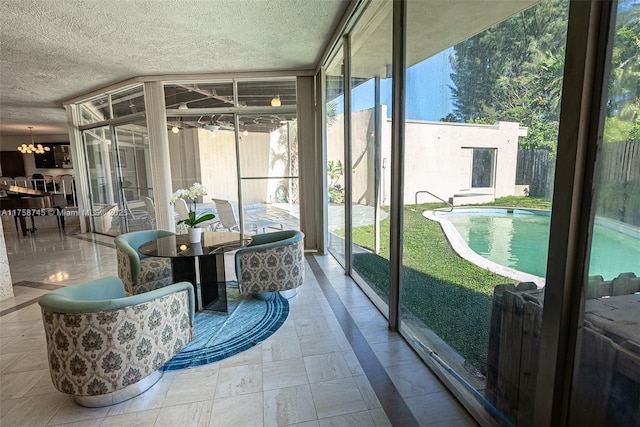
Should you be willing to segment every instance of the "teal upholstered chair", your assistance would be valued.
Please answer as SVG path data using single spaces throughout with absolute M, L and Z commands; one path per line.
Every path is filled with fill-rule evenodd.
M 235 266 L 239 284 L 240 294 L 254 294 L 258 295 L 269 292 L 282 291 L 290 291 L 302 285 L 304 280 L 304 233 L 294 230 L 286 230 L 252 236 L 252 241 L 248 246 L 237 251 L 235 255 Z M 286 295 L 290 296 L 291 292 Z
M 124 283 L 126 289 L 129 294 L 138 294 L 163 287 L 172 283 L 171 258 L 147 257 L 138 251 L 139 246 L 145 243 L 161 237 L 172 236 L 176 234 L 168 231 L 158 230 L 145 230 L 130 233 L 126 233 L 116 237 L 114 241 L 117 252 L 118 275 Z
M 83 406 L 96 407 L 115 404 L 133 397 L 147 390 L 163 375 L 160 368 L 193 339 L 193 323 L 195 306 L 193 287 L 189 282 L 182 282 L 134 296 L 127 296 L 122 281 L 116 277 L 108 277 L 89 282 L 61 288 L 46 294 L 38 300 L 42 310 L 51 378 L 55 387 L 62 392 L 73 395 L 76 402 Z

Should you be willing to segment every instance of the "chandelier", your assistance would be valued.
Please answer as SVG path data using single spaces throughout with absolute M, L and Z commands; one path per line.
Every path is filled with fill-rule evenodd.
M 27 145 L 28 144 L 23 144 L 17 147 L 17 150 L 24 154 L 32 154 L 30 153 L 39 154 L 43 154 L 48 151 L 50 151 L 50 147 L 39 144 L 35 144 L 33 136 L 32 126 L 29 126 L 30 133 L 31 137 L 31 143 Z

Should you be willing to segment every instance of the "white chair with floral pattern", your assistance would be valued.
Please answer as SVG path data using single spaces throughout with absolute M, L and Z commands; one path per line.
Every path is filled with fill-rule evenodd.
M 254 235 L 250 244 L 246 247 L 238 250 L 235 255 L 235 265 L 238 281 L 240 294 L 253 294 L 259 297 L 272 292 L 280 292 L 287 298 L 294 296 L 297 292 L 296 288 L 303 284 L 305 267 L 304 260 L 304 235 L 301 231 L 290 230 Z
M 193 339 L 193 325 L 195 305 L 193 287 L 189 282 L 181 282 L 135 296 L 127 296 L 122 281 L 116 277 L 108 277 L 85 283 L 61 288 L 46 294 L 39 299 L 45 331 L 50 372 L 54 386 L 61 392 L 72 395 L 79 405 L 93 407 L 112 405 L 139 395 L 155 384 L 162 375 L 161 367 Z
M 135 232 L 127 233 L 117 236 L 114 240 L 117 252 L 118 275 L 124 283 L 126 291 L 130 294 L 138 294 L 146 292 L 166 286 L 172 283 L 171 258 L 148 257 L 138 252 L 139 246 L 147 242 L 163 237 L 176 235 L 174 233 L 162 230 L 145 230 Z

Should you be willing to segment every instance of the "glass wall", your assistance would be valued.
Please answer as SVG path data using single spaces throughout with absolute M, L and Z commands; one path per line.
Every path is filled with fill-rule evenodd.
M 638 425 L 640 418 L 640 168 L 640 158 L 634 153 L 640 153 L 640 124 L 639 120 L 640 90 L 638 74 L 640 69 L 639 20 L 640 1 L 628 0 L 619 2 L 617 14 L 606 109 L 602 114 L 605 118 L 598 185 L 596 189 L 596 214 L 592 234 L 590 260 L 588 264 L 588 280 L 583 291 L 582 334 L 574 376 L 570 420 L 571 426 L 624 426 Z
M 344 138 L 345 133 L 344 112 L 344 87 L 343 64 L 343 49 L 339 48 L 325 70 L 326 124 L 326 147 L 328 195 L 328 247 L 331 254 L 344 266 L 345 256 L 345 181 L 344 177 L 345 169 L 344 155 L 345 151 Z
M 145 120 L 133 123 L 114 126 L 105 126 L 83 131 L 90 197 L 89 208 L 94 232 L 115 236 L 128 231 L 135 231 L 155 228 L 155 214 L 148 141 Z
M 149 144 L 146 123 L 143 119 L 134 123 L 115 126 L 114 131 L 117 148 L 118 171 L 121 197 L 126 214 L 126 230 L 133 231 L 156 228 L 153 186 L 149 152 Z
M 391 156 L 391 92 L 392 30 L 392 2 L 373 2 L 359 19 L 351 34 L 350 83 L 351 97 L 350 138 L 351 164 L 347 168 L 351 176 L 352 265 L 354 277 L 358 283 L 378 304 L 383 312 L 387 312 L 386 304 L 388 300 L 389 212 L 390 170 L 387 166 Z
M 112 129 L 108 126 L 83 131 L 83 133 L 88 175 L 89 191 L 89 210 L 93 230 L 98 233 L 116 236 L 122 233 L 125 226 L 124 219 L 120 214 L 124 208 L 119 198 L 120 187 L 117 174 L 117 161 L 113 142 Z
M 78 105 L 78 123 L 82 131 L 88 188 L 83 194 L 87 195 L 84 204 L 88 209 L 93 231 L 115 236 L 124 232 L 156 228 L 147 126 L 144 116 L 145 109 L 143 88 L 141 83 L 95 97 Z M 114 124 L 114 119 L 118 119 L 118 124 Z
M 494 421 L 525 425 L 532 417 L 535 389 L 508 375 L 525 376 L 538 356 L 525 350 L 537 345 L 524 339 L 536 338 L 541 319 L 550 222 L 567 25 L 568 1 L 548 0 L 541 3 L 510 3 L 487 14 L 482 2 L 464 2 L 464 12 L 415 1 L 407 1 L 405 125 L 400 137 L 404 146 L 401 201 L 403 212 L 399 317 L 400 331 L 433 369 L 450 375 L 487 409 Z M 327 120 L 327 156 L 330 252 L 340 261 L 350 258 L 354 280 L 367 292 L 374 290 L 384 314 L 393 283 L 389 273 L 389 235 L 391 191 L 391 87 L 392 43 L 392 2 L 370 2 L 348 27 L 346 71 L 339 56 L 330 57 L 325 68 L 326 111 L 332 111 L 337 100 L 338 120 Z M 520 330 L 502 329 L 525 301 L 538 308 L 530 326 L 520 319 Z M 341 116 L 343 98 L 336 85 L 345 74 L 350 76 L 348 142 L 342 139 L 345 123 Z M 346 184 L 351 201 L 351 217 L 342 222 L 344 198 L 337 198 Z M 490 253 L 500 255 L 496 261 L 477 261 Z M 345 249 L 342 236 L 352 236 L 352 246 Z M 348 144 L 349 164 L 344 163 L 344 144 Z M 535 261 L 535 268 L 523 267 L 529 261 Z M 511 264 L 513 260 L 525 260 L 524 264 Z M 527 380 L 535 383 L 535 375 Z
M 249 232 L 261 232 L 277 229 L 299 229 L 298 145 L 297 136 L 297 122 L 294 114 L 288 115 L 240 115 L 238 119 L 241 130 L 239 138 L 239 154 L 241 191 L 243 214 L 243 229 Z
M 296 97 L 296 81 L 290 77 L 269 79 L 243 79 L 215 82 L 170 83 L 165 86 L 172 186 L 172 191 L 189 187 L 195 182 L 200 182 L 208 189 L 208 195 L 198 202 L 199 213 L 210 212 L 217 214 L 215 229 L 233 229 L 253 233 L 284 229 L 299 229 L 298 164 L 297 126 L 295 101 Z M 219 206 L 231 204 L 232 212 Z
M 436 367 L 448 366 L 458 375 L 460 388 L 471 387 L 477 391 L 477 399 L 489 407 L 494 419 L 524 426 L 533 416 L 535 377 L 519 382 L 537 360 L 537 353 L 523 354 L 526 348 L 535 348 L 533 329 L 542 316 L 541 304 L 546 266 L 553 175 L 567 23 L 568 1 L 545 0 L 534 7 L 482 24 L 470 22 L 458 44 L 436 48 L 425 34 L 447 16 L 439 16 L 427 2 L 408 2 L 405 135 L 404 182 L 403 265 L 400 286 L 400 327 L 404 336 L 412 338 L 423 358 Z M 521 257 L 541 263 L 538 270 L 528 271 L 511 263 Z M 480 4 L 469 1 L 465 13 L 472 17 Z M 536 311 L 528 325 L 517 308 L 526 305 L 524 317 Z M 491 262 L 479 261 L 489 257 L 495 255 Z M 540 239 L 540 246 L 530 243 Z

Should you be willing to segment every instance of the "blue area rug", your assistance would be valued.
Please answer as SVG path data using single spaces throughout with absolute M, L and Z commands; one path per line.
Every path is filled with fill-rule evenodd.
M 289 312 L 289 302 L 278 293 L 273 293 L 269 300 L 261 300 L 248 296 L 239 296 L 237 289 L 227 288 L 229 305 L 229 315 L 205 310 L 196 314 L 194 324 L 194 341 L 190 343 L 179 353 L 163 366 L 162 371 L 175 370 L 195 367 L 215 362 L 232 356 L 248 349 L 260 343 L 276 332 L 285 321 Z

